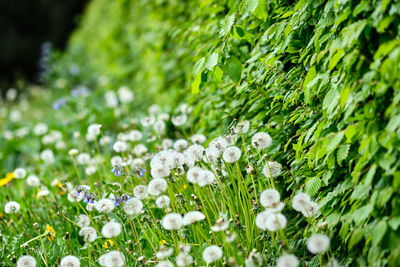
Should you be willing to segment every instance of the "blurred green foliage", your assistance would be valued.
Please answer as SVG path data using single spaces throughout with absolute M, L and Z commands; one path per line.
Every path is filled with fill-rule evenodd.
M 110 86 L 125 84 L 133 88 L 138 96 L 144 99 L 173 107 L 184 99 L 195 107 L 192 119 L 199 130 L 211 137 L 223 133 L 234 120 L 250 119 L 257 130 L 267 129 L 275 141 L 270 156 L 282 163 L 290 175 L 280 181 L 280 189 L 289 192 L 302 189 L 319 200 L 323 217 L 328 221 L 330 230 L 335 233 L 332 246 L 336 252 L 340 252 L 346 265 L 355 266 L 398 266 L 400 253 L 400 196 L 400 152 L 400 40 L 400 2 L 385 0 L 338 1 L 263 1 L 253 0 L 239 1 L 227 0 L 211 1 L 121 0 L 115 1 L 93 0 L 87 10 L 79 30 L 74 34 L 67 53 L 58 57 L 48 82 L 56 81 L 55 77 L 69 77 L 66 66 L 75 65 L 81 68 L 75 82 L 88 83 L 95 76 L 106 76 L 110 81 Z

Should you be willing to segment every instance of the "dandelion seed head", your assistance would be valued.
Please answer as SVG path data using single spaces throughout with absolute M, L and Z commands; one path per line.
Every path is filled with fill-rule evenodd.
M 92 124 L 88 126 L 87 133 L 92 136 L 94 136 L 94 137 L 99 135 L 100 133 L 100 128 L 103 126 L 99 124 Z
M 163 138 L 162 144 L 162 148 L 165 150 L 171 148 L 173 145 L 174 144 L 172 140 L 168 138 L 164 139 Z
M 307 241 L 307 249 L 313 254 L 318 254 L 326 252 L 329 248 L 330 244 L 330 238 L 327 236 L 323 234 L 313 234 Z
M 134 93 L 126 86 L 123 86 L 118 89 L 118 94 L 119 100 L 123 103 L 129 103 L 133 101 L 134 97 Z
M 231 146 L 227 148 L 226 149 L 223 153 L 223 157 L 224 161 L 230 163 L 234 163 L 238 161 L 240 159 L 241 155 L 241 151 L 238 147 L 234 146 Z
M 153 126 L 154 131 L 158 134 L 161 135 L 165 133 L 166 126 L 164 122 L 159 120 L 160 121 L 156 121 Z
M 163 196 L 159 196 L 156 200 L 155 203 L 158 208 L 163 209 L 168 208 L 170 205 L 170 198 L 166 195 L 161 195 Z
M 284 256 L 279 257 L 277 262 L 276 267 L 297 267 L 299 263 L 299 261 L 294 255 L 288 254 L 286 255 L 282 255 Z
M 187 172 L 187 178 L 188 182 L 196 184 L 199 182 L 200 176 L 203 171 L 203 169 L 199 167 L 191 167 Z
M 102 213 L 107 213 L 111 212 L 114 208 L 114 205 L 112 200 L 110 199 L 102 199 L 98 201 L 96 207 L 97 210 Z
M 279 213 L 275 214 L 271 213 L 267 218 L 265 222 L 266 229 L 269 231 L 275 232 L 276 231 L 285 228 L 287 224 L 287 220 L 285 216 L 284 215 Z
M 69 255 L 62 258 L 60 263 L 60 267 L 80 267 L 80 260 L 76 257 L 72 255 Z
M 188 146 L 188 142 L 184 139 L 179 139 L 174 142 L 173 147 L 176 151 L 181 151 L 185 150 Z
M 172 120 L 173 125 L 177 126 L 181 126 L 185 124 L 187 120 L 187 116 L 184 114 L 180 114 L 182 115 L 179 115 L 172 117 L 171 122 Z
M 182 267 L 188 266 L 193 264 L 193 257 L 189 254 L 185 252 L 180 252 L 175 259 L 177 266 Z
M 91 163 L 90 162 L 91 158 L 89 154 L 87 153 L 82 153 L 78 155 L 76 159 L 78 163 L 79 164 L 83 165 Z
M 266 229 L 267 231 L 267 227 L 266 223 L 268 218 L 271 214 L 272 213 L 268 211 L 264 211 L 260 213 L 256 216 L 256 218 L 255 223 L 258 228 L 265 231 Z
M 293 209 L 299 212 L 301 212 L 305 209 L 304 208 L 311 200 L 309 195 L 305 193 L 301 192 L 299 192 L 293 197 L 292 204 Z
M 16 265 L 18 267 L 36 267 L 37 262 L 36 261 L 33 257 L 28 255 L 24 255 L 19 258 Z
M 208 170 L 203 170 L 200 174 L 198 181 L 199 186 L 203 187 L 204 186 L 209 185 L 213 183 L 215 179 L 214 173 L 212 171 Z
M 128 134 L 128 139 L 133 142 L 138 141 L 140 141 L 141 140 L 143 136 L 141 132 L 137 130 L 131 130 Z
M 126 214 L 129 215 L 139 214 L 142 210 L 143 209 L 143 205 L 142 201 L 134 197 L 133 197 L 126 202 L 123 207 Z
M 272 139 L 268 133 L 263 132 L 259 132 L 259 133 L 254 134 L 251 141 L 253 147 L 260 150 L 269 147 L 272 143 Z
M 215 245 L 213 245 L 204 249 L 202 256 L 203 256 L 204 261 L 208 264 L 212 263 L 221 259 L 223 254 L 221 248 Z
M 85 227 L 90 226 L 90 219 L 87 215 L 81 214 L 80 214 L 78 218 L 77 224 L 81 227 Z
M 161 224 L 165 230 L 177 230 L 181 228 L 183 224 L 183 220 L 181 215 L 177 213 L 170 213 L 166 215 L 162 218 Z
M 168 185 L 166 180 L 161 178 L 155 178 L 150 181 L 148 185 L 148 192 L 149 194 L 154 196 L 158 196 L 164 192 L 166 191 Z
M 144 127 L 148 127 L 154 124 L 155 121 L 155 117 L 153 116 L 150 116 L 146 117 L 141 118 L 141 120 L 140 121 L 143 126 Z
M 249 130 L 250 126 L 250 122 L 247 120 L 245 120 L 240 122 L 233 128 L 233 132 L 237 134 L 246 134 Z
M 147 186 L 143 185 L 139 185 L 135 187 L 133 191 L 134 196 L 138 199 L 145 199 L 148 195 L 148 190 Z
M 44 123 L 39 123 L 37 124 L 36 124 L 33 130 L 34 134 L 38 136 L 46 134 L 48 130 L 48 126 Z
M 189 225 L 194 223 L 205 219 L 205 215 L 202 212 L 198 211 L 191 211 L 184 215 L 183 220 L 183 225 Z
M 267 208 L 272 207 L 276 204 L 280 202 L 280 195 L 278 191 L 274 189 L 267 189 L 262 192 L 260 196 L 260 201 L 261 205 Z
M 197 143 L 198 144 L 202 144 L 206 141 L 206 137 L 202 134 L 201 134 L 197 133 L 199 134 L 194 134 L 191 138 L 191 142 L 195 144 Z
M 133 149 L 134 154 L 138 156 L 140 156 L 146 153 L 148 150 L 146 146 L 142 144 L 137 144 Z
M 280 175 L 282 171 L 282 165 L 275 161 L 270 161 L 264 166 L 262 171 L 264 175 L 268 178 L 272 177 L 276 177 Z
M 127 143 L 123 141 L 116 141 L 113 145 L 113 149 L 114 151 L 120 153 L 118 152 L 123 152 L 127 151 L 129 147 L 128 143 Z
M 161 246 L 159 250 L 157 251 L 156 256 L 159 259 L 167 258 L 173 254 L 173 250 L 172 248 L 168 248 L 164 246 Z
M 219 157 L 228 146 L 228 143 L 225 138 L 221 137 L 217 137 L 210 142 L 208 147 L 217 150 L 219 154 L 218 157 Z
M 95 228 L 91 227 L 84 227 L 79 231 L 79 235 L 82 236 L 83 236 L 85 242 L 93 242 L 97 237 L 97 232 Z
M 49 149 L 47 149 L 43 150 L 40 154 L 40 158 L 46 163 L 49 164 L 53 164 L 55 161 L 54 155 L 53 151 Z
M 11 202 L 7 202 L 4 207 L 5 213 L 9 214 L 14 213 L 18 213 L 20 211 L 20 207 L 19 203 L 18 203 L 14 201 L 9 201 Z
M 102 227 L 101 233 L 104 237 L 109 238 L 117 237 L 121 232 L 122 231 L 122 227 L 120 223 L 113 221 L 111 221 L 107 223 Z
M 259 252 L 251 252 L 249 256 L 245 259 L 245 266 L 248 267 L 260 267 L 264 266 L 263 261 L 264 261 L 262 257 Z
M 32 174 L 28 176 L 26 180 L 26 181 L 29 186 L 36 187 L 40 185 L 40 181 L 38 177 L 35 175 Z
M 123 254 L 121 252 L 114 250 L 115 251 L 111 251 L 106 254 L 104 260 L 104 266 L 107 267 L 120 267 L 124 266 L 125 262 L 125 258 Z
M 308 218 L 311 217 L 315 216 L 319 211 L 319 206 L 316 202 L 310 201 L 306 203 L 301 211 L 301 212 L 304 216 Z
M 174 267 L 174 265 L 172 264 L 173 263 L 167 260 L 163 261 L 162 261 L 156 264 L 155 267 Z
M 16 168 L 14 171 L 14 177 L 17 179 L 21 179 L 25 178 L 26 174 L 27 174 L 25 169 L 23 168 Z

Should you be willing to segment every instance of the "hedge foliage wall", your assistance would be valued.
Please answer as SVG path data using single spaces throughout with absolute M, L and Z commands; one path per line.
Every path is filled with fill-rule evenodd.
M 94 76 L 107 76 L 111 87 L 117 84 L 128 84 L 144 103 L 138 109 L 145 109 L 150 102 L 174 106 L 183 99 L 194 106 L 192 125 L 210 137 L 224 133 L 233 122 L 247 118 L 257 130 L 267 130 L 275 141 L 267 154 L 284 165 L 285 175 L 279 179 L 280 190 L 287 193 L 302 189 L 318 200 L 322 208 L 317 222 L 328 222 L 328 228 L 333 235 L 332 248 L 347 266 L 398 266 L 400 255 L 400 200 L 399 196 L 400 180 L 400 33 L 400 2 L 385 0 L 342 1 L 338 0 L 322 1 L 208 0 L 198 1 L 156 0 L 93 0 L 87 10 L 80 29 L 73 35 L 68 52 L 55 64 L 49 80 L 61 71 L 65 65 L 85 66 L 75 78 L 77 83 L 95 84 Z M 308 225 L 299 219 L 298 224 Z M 72 73 L 63 73 L 68 78 Z

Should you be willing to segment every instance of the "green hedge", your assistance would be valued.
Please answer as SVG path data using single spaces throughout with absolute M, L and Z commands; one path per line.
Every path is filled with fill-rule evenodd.
M 79 82 L 87 82 L 93 74 L 107 76 L 112 84 L 128 84 L 145 100 L 173 106 L 183 99 L 195 106 L 192 119 L 198 130 L 212 137 L 224 132 L 234 120 L 249 119 L 256 130 L 266 129 L 274 139 L 274 145 L 269 155 L 285 165 L 286 173 L 280 184 L 281 190 L 291 191 L 303 189 L 320 202 L 322 214 L 317 220 L 327 222 L 333 237 L 332 250 L 346 265 L 373 266 L 398 265 L 400 256 L 400 200 L 398 192 L 400 185 L 400 34 L 400 2 L 386 0 L 338 1 L 236 1 L 120 0 L 116 1 L 94 0 L 87 10 L 80 29 L 73 35 L 68 52 L 54 67 L 55 72 L 71 62 L 83 67 Z

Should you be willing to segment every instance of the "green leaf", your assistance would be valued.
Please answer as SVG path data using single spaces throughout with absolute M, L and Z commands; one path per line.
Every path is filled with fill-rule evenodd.
M 336 52 L 332 58 L 331 58 L 328 69 L 331 70 L 336 66 L 339 61 L 343 56 L 344 55 L 344 51 L 345 50 L 341 49 L 337 51 Z
M 202 58 L 198 60 L 195 64 L 193 68 L 193 72 L 192 73 L 194 77 L 200 72 L 203 70 L 204 65 L 205 61 L 205 57 L 202 57 Z
M 331 114 L 337 105 L 338 102 L 340 98 L 339 92 L 336 89 L 332 88 L 333 89 L 329 90 L 325 97 L 323 101 L 323 109 L 325 109 L 327 114 Z
M 313 196 L 318 192 L 322 185 L 322 183 L 321 179 L 317 177 L 312 177 L 314 178 L 309 179 L 305 186 L 305 192 L 311 196 Z
M 344 132 L 338 132 L 338 133 L 334 135 L 331 137 L 330 138 L 326 145 L 327 148 L 326 149 L 328 152 L 329 153 L 332 151 L 339 145 L 342 140 L 344 136 Z
M 355 245 L 361 241 L 364 235 L 364 230 L 362 229 L 356 229 L 352 234 L 348 245 L 349 249 L 353 248 Z
M 220 67 L 216 66 L 214 69 L 213 74 L 213 76 L 217 82 L 221 82 L 222 80 L 223 75 L 223 71 Z
M 246 13 L 250 13 L 250 14 L 254 12 L 258 6 L 259 0 L 245 0 L 244 7 L 244 12 Z
M 197 94 L 199 93 L 199 89 L 201 82 L 201 72 L 197 74 L 194 80 L 191 85 L 192 93 L 193 94 Z
M 219 56 L 217 52 L 215 52 L 213 53 L 207 57 L 207 60 L 205 64 L 205 68 L 209 70 L 212 70 L 214 66 L 216 66 L 218 64 L 218 60 Z
M 226 16 L 222 25 L 221 24 L 220 35 L 222 37 L 228 34 L 230 31 L 235 21 L 235 13 L 233 13 L 231 14 Z
M 395 231 L 397 231 L 397 230 L 400 225 L 400 216 L 398 216 L 391 218 L 388 222 L 389 226 Z
M 236 58 L 230 57 L 225 63 L 225 71 L 229 77 L 234 83 L 238 83 L 240 80 L 242 71 L 242 67 L 239 60 Z
M 387 228 L 387 222 L 385 221 L 380 221 L 372 230 L 372 242 L 373 246 L 374 246 L 378 245 L 381 241 L 386 232 Z
M 347 158 L 350 147 L 350 145 L 348 144 L 344 145 L 341 145 L 337 151 L 337 160 L 339 164 L 344 160 Z
M 305 90 L 306 89 L 308 84 L 316 77 L 316 71 L 315 66 L 312 66 L 309 70 L 307 74 L 303 83 L 303 90 Z
M 372 204 L 368 204 L 354 211 L 351 216 L 354 221 L 357 225 L 360 225 L 360 223 L 369 217 L 373 209 L 373 205 Z
M 350 195 L 350 199 L 355 200 L 357 200 L 365 198 L 368 194 L 371 188 L 371 186 L 370 185 L 366 185 L 360 184 L 356 186 L 351 196 Z

